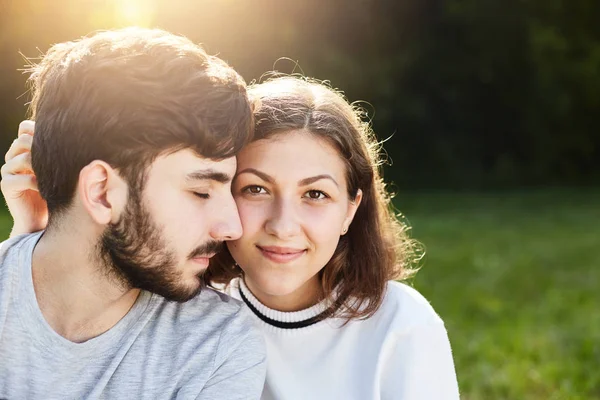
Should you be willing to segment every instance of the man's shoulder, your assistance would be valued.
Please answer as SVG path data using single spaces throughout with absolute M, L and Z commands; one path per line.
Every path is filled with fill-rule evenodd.
M 263 337 L 253 320 L 248 309 L 241 302 L 211 288 L 204 288 L 195 298 L 183 303 L 171 302 L 154 295 L 156 302 L 146 334 L 151 336 L 155 341 L 159 336 L 164 344 L 163 349 L 171 348 L 175 352 L 183 348 L 190 349 L 200 358 L 204 358 L 211 352 L 212 358 L 217 365 L 232 357 L 239 357 L 244 353 L 258 359 L 264 358 L 266 350 Z
M 224 293 L 219 292 L 209 287 L 204 287 L 196 297 L 184 302 L 180 302 L 170 301 L 154 294 L 157 303 L 156 314 L 156 318 L 176 318 L 181 320 L 178 322 L 189 323 L 201 322 L 205 324 L 210 320 L 220 321 L 234 318 L 239 313 L 243 306 L 241 302 L 232 298 Z
M 29 238 L 34 238 L 32 237 L 40 236 L 42 232 L 35 232 L 33 233 L 23 234 L 8 238 L 0 243 L 0 259 L 3 259 L 6 255 L 11 249 L 15 249 L 20 247 L 27 242 Z
M 183 374 L 181 381 L 189 382 L 194 389 L 201 375 L 198 371 L 209 371 L 208 381 L 202 385 L 203 395 L 212 398 L 228 398 L 233 395 L 237 398 L 257 398 L 262 388 L 266 371 L 266 347 L 264 338 L 255 323 L 248 308 L 241 302 L 211 288 L 205 288 L 198 296 L 184 303 L 162 302 L 155 316 L 166 319 L 164 326 L 167 330 L 162 330 L 160 350 L 164 356 L 170 360 L 184 360 L 172 368 L 193 372 Z M 156 341 L 156 336 L 150 330 L 151 340 Z
M 176 302 L 170 301 L 160 298 L 161 308 L 167 313 L 177 313 L 186 319 L 192 320 L 199 319 L 205 319 L 211 317 L 230 318 L 239 313 L 243 307 L 243 303 L 226 294 L 209 287 L 204 287 L 196 297 L 184 302 Z
M 0 243 L 0 271 L 3 275 L 14 263 L 6 262 L 15 257 L 19 251 L 28 249 L 27 244 L 34 245 L 42 232 L 36 232 L 34 233 L 24 234 L 12 237 L 5 240 Z
M 199 333 L 225 335 L 234 335 L 246 336 L 258 331 L 244 303 L 209 287 L 205 287 L 197 296 L 183 303 L 168 301 L 162 298 L 157 299 L 158 304 L 155 308 L 154 319 L 157 323 L 164 319 L 166 324 L 176 326 L 182 336 L 193 333 L 197 337 Z

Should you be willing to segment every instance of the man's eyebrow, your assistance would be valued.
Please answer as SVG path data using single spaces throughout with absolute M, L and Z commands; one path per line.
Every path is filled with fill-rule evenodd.
M 215 181 L 221 183 L 227 183 L 232 180 L 231 176 L 225 173 L 217 171 L 210 169 L 205 170 L 201 170 L 192 172 L 186 175 L 186 181 L 210 180 Z
M 273 183 L 275 181 L 272 177 L 265 173 L 260 171 L 253 168 L 247 168 L 243 170 L 238 172 L 236 176 L 238 176 L 245 173 L 249 173 L 253 174 L 257 176 L 263 180 L 269 183 Z

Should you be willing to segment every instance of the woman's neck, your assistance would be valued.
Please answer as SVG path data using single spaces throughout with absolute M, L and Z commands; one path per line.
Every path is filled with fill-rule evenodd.
M 300 311 L 311 307 L 318 303 L 322 298 L 322 292 L 318 276 L 315 276 L 303 285 L 292 292 L 282 295 L 275 295 L 264 292 L 253 282 L 251 278 L 243 277 L 245 283 L 248 288 L 255 297 L 259 301 L 265 306 L 273 310 L 284 312 L 291 312 Z

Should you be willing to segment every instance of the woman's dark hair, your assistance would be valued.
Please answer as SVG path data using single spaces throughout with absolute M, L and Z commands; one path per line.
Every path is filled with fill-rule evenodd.
M 369 317 L 378 309 L 382 302 L 388 280 L 407 279 L 414 271 L 412 266 L 419 253 L 418 243 L 409 238 L 406 225 L 400 222 L 394 214 L 390 198 L 380 174 L 381 148 L 368 122 L 362 119 L 365 113 L 360 109 L 349 104 L 341 93 L 322 83 L 304 78 L 289 76 L 283 76 L 249 87 L 249 97 L 255 104 L 255 123 L 254 140 L 267 139 L 276 135 L 284 135 L 288 132 L 301 130 L 328 141 L 339 153 L 346 165 L 347 193 L 350 200 L 355 200 L 359 188 L 363 193 L 362 200 L 346 235 L 342 235 L 333 256 L 320 273 L 322 293 L 334 303 L 330 316 L 352 319 Z M 227 250 L 213 258 L 205 277 L 214 283 L 225 284 L 242 275 L 241 269 L 237 266 Z

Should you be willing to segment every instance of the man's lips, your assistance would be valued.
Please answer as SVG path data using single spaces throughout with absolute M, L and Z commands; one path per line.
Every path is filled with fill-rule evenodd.
M 212 254 L 195 256 L 190 259 L 195 263 L 207 268 L 210 260 L 215 254 L 214 253 Z
M 305 254 L 306 249 L 300 249 L 287 247 L 271 246 L 261 246 L 257 245 L 256 247 L 260 250 L 264 257 L 274 262 L 279 263 L 287 263 L 291 261 L 295 260 Z

